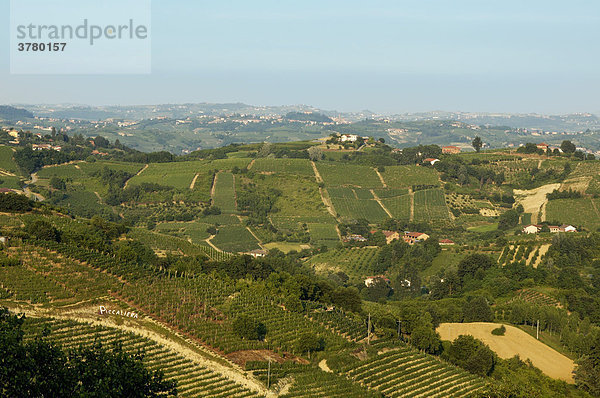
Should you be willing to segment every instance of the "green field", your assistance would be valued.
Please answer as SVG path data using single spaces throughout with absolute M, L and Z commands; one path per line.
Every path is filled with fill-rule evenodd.
M 314 172 L 309 160 L 305 159 L 284 159 L 258 158 L 255 162 L 252 168 L 252 171 L 270 173 L 282 173 L 307 176 L 314 176 Z
M 12 148 L 5 146 L 0 146 L 0 169 L 1 169 L 14 174 L 19 174 L 19 169 L 13 158 L 13 152 Z
M 344 164 L 327 162 L 316 162 L 317 168 L 327 187 L 352 186 L 368 188 L 381 188 L 382 184 L 373 168 L 368 166 Z
M 45 179 L 49 179 L 53 177 L 57 177 L 67 179 L 71 179 L 76 180 L 85 177 L 85 175 L 81 169 L 77 167 L 73 164 L 65 164 L 67 165 L 52 166 L 43 168 L 37 172 L 37 177 Z
M 600 200 L 587 197 L 576 199 L 566 199 L 550 200 L 546 207 L 546 220 L 553 222 L 558 222 L 566 224 L 571 224 L 577 226 L 583 226 L 591 231 L 596 231 L 600 226 Z
M 316 255 L 309 259 L 308 262 L 317 272 L 324 274 L 331 272 L 343 272 L 349 276 L 353 282 L 363 282 L 364 278 L 374 273 L 373 267 L 376 257 L 379 252 L 379 248 L 340 248 Z
M 392 214 L 395 219 L 402 220 L 408 220 L 410 217 L 410 195 L 401 195 L 403 196 L 392 197 L 381 200 L 384 205 Z
M 383 188 L 381 189 L 375 189 L 374 191 L 375 193 L 380 199 L 397 197 L 400 196 L 409 194 L 409 190 L 405 188 Z
M 426 222 L 438 220 L 449 220 L 449 213 L 446 204 L 443 191 L 440 189 L 428 189 L 426 190 L 422 190 L 415 192 L 414 197 L 415 204 L 414 215 L 416 221 L 424 221 Z
M 257 241 L 247 229 L 243 226 L 230 225 L 221 227 L 218 230 L 218 234 L 210 241 L 216 246 L 222 250 L 228 252 L 246 252 L 260 248 Z
M 16 176 L 4 175 L 0 174 L 0 188 L 19 189 L 21 189 L 21 180 L 20 178 Z
M 386 166 L 385 171 L 381 173 L 388 187 L 393 188 L 401 188 L 410 187 L 416 185 L 432 185 L 439 186 L 438 174 L 434 169 L 430 167 L 410 165 L 411 166 Z
M 128 183 L 132 185 L 138 185 L 142 183 L 156 183 L 180 189 L 185 189 L 189 188 L 193 179 L 196 174 L 207 174 L 209 169 L 206 161 L 190 161 L 186 162 L 153 163 L 145 170 L 141 174 L 134 177 Z
M 211 224 L 193 221 L 195 222 L 167 222 L 161 223 L 156 226 L 156 231 L 180 237 L 185 239 L 189 239 L 196 244 L 202 244 L 204 240 L 210 236 L 206 230 Z
M 223 213 L 234 213 L 236 210 L 235 183 L 235 179 L 233 173 L 223 172 L 219 172 L 216 177 L 213 198 L 213 205 L 220 208 Z
M 314 246 L 318 247 L 324 245 L 330 247 L 334 247 L 341 243 L 340 242 L 337 232 L 335 224 L 319 223 L 309 223 L 308 227 L 311 238 L 311 242 Z
M 332 202 L 336 211 L 339 215 L 341 217 L 348 220 L 354 220 L 363 218 L 368 220 L 371 223 L 377 223 L 389 218 L 381 206 L 374 200 L 365 200 L 352 198 L 332 197 Z

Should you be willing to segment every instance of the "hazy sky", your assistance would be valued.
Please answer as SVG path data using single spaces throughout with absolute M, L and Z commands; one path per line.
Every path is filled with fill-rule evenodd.
M 199 102 L 242 102 L 259 105 L 308 104 L 327 109 L 396 112 L 443 110 L 554 113 L 600 111 L 600 1 L 504 0 L 499 1 L 433 0 L 400 1 L 304 0 L 298 1 L 154 0 L 152 4 L 152 73 L 148 75 L 29 76 L 9 74 L 8 28 L 0 36 L 0 103 L 54 103 L 133 104 Z M 0 24 L 9 25 L 9 0 L 0 0 Z

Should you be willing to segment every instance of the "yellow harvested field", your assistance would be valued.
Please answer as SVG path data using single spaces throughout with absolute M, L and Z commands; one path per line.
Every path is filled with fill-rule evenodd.
M 501 358 L 507 359 L 519 355 L 522 360 L 528 359 L 545 374 L 553 378 L 563 380 L 569 383 L 573 383 L 574 362 L 570 359 L 521 330 L 513 326 L 505 325 L 506 331 L 504 336 L 496 336 L 491 334 L 492 330 L 500 326 L 500 324 L 480 322 L 473 323 L 442 323 L 437 330 L 443 340 L 448 340 L 452 341 L 461 335 L 470 335 L 480 340 L 486 344 Z

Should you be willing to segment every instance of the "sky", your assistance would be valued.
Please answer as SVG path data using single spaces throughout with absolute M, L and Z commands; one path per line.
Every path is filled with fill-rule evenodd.
M 304 104 L 330 110 L 351 111 L 368 110 L 384 113 L 399 113 L 437 110 L 483 112 L 547 113 L 600 112 L 600 2 L 596 0 L 545 1 L 531 0 L 474 1 L 460 0 L 370 1 L 338 0 L 218 0 L 152 0 L 152 58 L 151 73 L 135 75 L 10 75 L 8 27 L 10 23 L 9 0 L 0 0 L 0 24 L 6 25 L 0 37 L 0 104 L 33 103 L 73 103 L 97 105 L 119 105 L 202 102 L 241 102 L 257 105 L 283 105 Z

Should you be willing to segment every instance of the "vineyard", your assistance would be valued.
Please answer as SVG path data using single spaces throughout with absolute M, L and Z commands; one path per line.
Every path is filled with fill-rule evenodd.
M 381 397 L 381 394 L 367 389 L 350 381 L 344 377 L 333 373 L 327 373 L 309 365 L 302 365 L 290 362 L 280 363 L 271 363 L 269 372 L 269 364 L 265 362 L 250 362 L 246 364 L 246 369 L 251 372 L 258 378 L 266 384 L 274 385 L 278 383 L 283 384 L 288 384 L 287 392 L 278 395 L 283 398 L 299 398 L 304 397 L 309 398 L 316 397 L 355 398 L 370 398 Z
M 19 169 L 13 158 L 13 150 L 9 147 L 0 145 L 0 169 L 4 170 L 10 173 L 17 174 L 19 173 Z
M 26 340 L 31 340 L 41 335 L 44 330 L 50 331 L 49 335 L 43 338 L 66 349 L 80 347 L 89 347 L 98 342 L 109 348 L 114 344 L 120 344 L 126 352 L 137 354 L 138 350 L 143 350 L 144 354 L 143 362 L 149 369 L 162 371 L 168 380 L 176 381 L 179 395 L 183 397 L 233 397 L 237 398 L 256 397 L 261 396 L 257 391 L 253 391 L 233 380 L 203 366 L 199 363 L 185 357 L 169 348 L 163 346 L 148 338 L 129 332 L 124 332 L 114 328 L 93 325 L 67 320 L 35 318 L 28 318 L 25 324 Z
M 600 225 L 600 199 L 585 197 L 577 199 L 562 199 L 550 200 L 546 206 L 546 220 L 557 221 L 562 223 L 566 223 L 578 226 L 583 226 L 590 230 L 596 230 Z
M 521 289 L 516 292 L 515 297 L 510 302 L 518 300 L 537 305 L 542 306 L 562 307 L 561 303 L 555 298 L 543 293 L 537 291 L 532 289 Z
M 484 387 L 484 381 L 476 376 L 433 357 L 406 346 L 383 353 L 372 358 L 344 368 L 343 372 L 350 379 L 372 389 L 379 391 L 386 397 L 467 397 L 476 391 Z
M 260 158 L 255 160 L 255 162 L 252 168 L 253 171 L 265 173 L 273 173 L 278 174 L 282 173 L 289 174 L 307 176 L 315 176 L 309 160 L 303 159 L 282 159 Z
M 348 219 L 356 219 L 363 218 L 372 223 L 377 223 L 389 218 L 385 211 L 373 198 L 372 194 L 366 190 L 371 199 L 359 199 L 358 194 L 353 188 L 329 188 L 328 191 L 335 209 L 340 217 Z M 365 191 L 359 191 L 362 197 L 366 197 Z
M 350 186 L 368 188 L 381 188 L 382 184 L 374 169 L 368 166 L 321 162 L 316 162 L 317 168 L 326 186 L 329 187 Z
M 408 188 L 417 185 L 439 186 L 438 173 L 433 168 L 421 166 L 386 166 L 385 171 L 381 173 L 388 187 L 393 188 Z
M 236 204 L 235 183 L 235 179 L 233 173 L 221 172 L 215 177 L 213 199 L 212 204 L 217 207 L 218 207 L 225 213 L 234 213 L 237 208 Z
M 339 237 L 336 228 L 334 224 L 318 223 L 308 223 L 308 227 L 311 238 L 311 243 L 316 247 L 323 245 L 330 247 L 334 247 L 340 244 Z
M 149 164 L 148 168 L 138 175 L 135 176 L 129 180 L 129 185 L 138 185 L 142 183 L 156 183 L 180 189 L 189 189 L 189 188 L 194 177 L 197 173 L 206 174 L 206 162 L 200 161 L 190 161 L 186 162 L 164 163 L 153 163 Z
M 246 252 L 260 248 L 258 242 L 246 227 L 239 225 L 227 225 L 218 228 L 218 234 L 210 241 L 216 246 L 224 251 L 233 253 L 238 252 Z
M 373 267 L 379 252 L 379 248 L 339 248 L 341 249 L 332 250 L 312 257 L 308 262 L 317 272 L 336 272 L 340 271 L 346 273 L 352 279 L 359 282 L 363 281 L 365 277 L 372 275 L 374 272 Z
M 390 197 L 381 200 L 385 207 L 388 209 L 395 219 L 402 220 L 408 220 L 410 217 L 411 200 L 409 195 L 402 195 L 404 196 Z
M 415 220 L 429 222 L 449 219 L 449 212 L 445 200 L 443 191 L 439 189 L 429 189 L 425 190 L 416 191 L 414 195 L 415 207 Z

